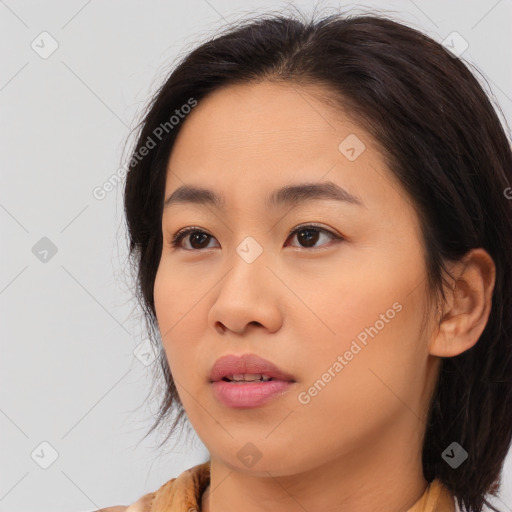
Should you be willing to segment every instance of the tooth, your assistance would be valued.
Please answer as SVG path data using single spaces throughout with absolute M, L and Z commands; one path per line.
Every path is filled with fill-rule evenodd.
M 261 380 L 261 374 L 235 374 L 232 376 L 232 380 L 239 381 L 245 381 L 250 382 L 258 380 Z
M 244 374 L 243 376 L 244 380 L 252 381 L 255 380 L 260 380 L 262 376 L 261 374 Z
M 265 382 L 271 380 L 271 378 L 265 375 L 261 374 L 233 374 L 230 380 L 238 382 L 250 382 L 261 381 Z

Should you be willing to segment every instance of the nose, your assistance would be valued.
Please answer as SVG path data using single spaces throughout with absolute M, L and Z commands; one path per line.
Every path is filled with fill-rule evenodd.
M 276 332 L 281 326 L 283 317 L 281 308 L 284 302 L 284 288 L 282 284 L 268 267 L 264 252 L 256 260 L 249 263 L 235 252 L 228 264 L 229 268 L 215 289 L 214 302 L 209 312 L 208 324 L 220 334 L 224 334 L 229 331 L 242 335 L 253 329 L 263 329 L 269 332 Z

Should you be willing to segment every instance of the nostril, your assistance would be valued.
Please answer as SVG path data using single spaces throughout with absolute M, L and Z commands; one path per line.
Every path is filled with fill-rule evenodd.
M 219 334 L 223 334 L 224 333 L 226 329 L 224 325 L 220 322 L 217 322 L 215 326 L 216 329 Z

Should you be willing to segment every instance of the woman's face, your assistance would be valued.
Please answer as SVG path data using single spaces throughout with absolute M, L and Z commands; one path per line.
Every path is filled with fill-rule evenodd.
M 165 198 L 184 185 L 204 188 L 221 197 L 224 204 L 200 201 L 173 201 L 163 210 L 163 249 L 153 291 L 157 318 L 169 365 L 188 418 L 212 456 L 239 471 L 291 475 L 342 457 L 351 469 L 405 452 L 413 462 L 418 462 L 427 403 L 436 380 L 439 358 L 429 357 L 429 332 L 422 329 L 423 314 L 430 308 L 425 298 L 426 276 L 419 221 L 408 197 L 385 165 L 369 134 L 317 99 L 316 89 L 266 83 L 229 86 L 202 100 L 184 120 L 169 161 Z M 294 381 L 264 403 L 250 402 L 226 403 L 218 398 L 210 381 L 211 368 L 220 356 L 250 354 L 261 356 L 292 376 Z M 275 204 L 267 205 L 267 197 L 281 188 L 312 183 L 309 194 L 284 194 Z M 197 229 L 172 247 L 173 236 L 185 226 Z M 333 197 L 336 185 L 356 198 L 353 202 Z M 313 194 L 314 187 L 332 183 L 331 194 Z M 256 386 L 249 383 L 223 383 L 228 386 Z M 316 225 L 294 233 L 295 227 Z

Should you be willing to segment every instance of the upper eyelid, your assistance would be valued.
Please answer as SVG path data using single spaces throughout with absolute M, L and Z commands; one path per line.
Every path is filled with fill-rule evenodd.
M 330 233 L 334 236 L 340 236 L 330 228 L 315 224 L 316 223 L 304 223 L 306 224 L 301 224 L 295 227 L 290 230 L 289 235 L 297 231 L 297 230 L 304 229 L 309 227 L 313 228 Z M 198 227 L 194 226 L 190 226 L 179 229 L 173 236 L 173 237 L 177 236 L 181 234 L 186 235 L 190 233 L 195 231 L 204 233 L 215 238 L 213 234 L 212 236 L 208 231 L 203 228 Z

